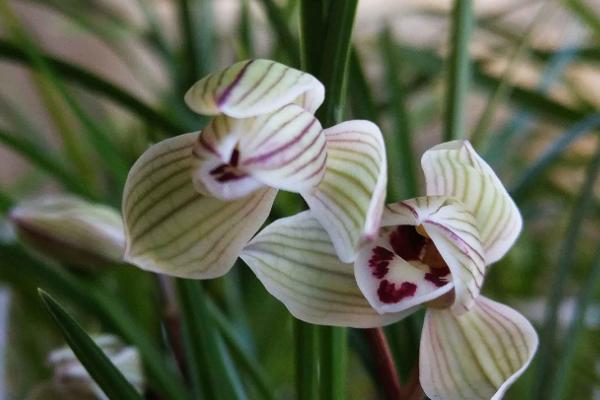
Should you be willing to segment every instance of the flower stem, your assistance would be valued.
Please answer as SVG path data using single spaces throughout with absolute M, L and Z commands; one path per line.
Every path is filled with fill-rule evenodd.
M 364 329 L 364 335 L 368 343 L 374 358 L 375 363 L 375 367 L 387 399 L 399 399 L 401 395 L 401 388 L 395 363 L 391 351 L 384 333 L 381 328 Z
M 299 320 L 294 319 L 294 324 L 296 372 L 296 395 L 298 400 L 311 400 L 317 398 L 318 392 L 318 363 L 319 359 L 318 342 L 318 327 Z

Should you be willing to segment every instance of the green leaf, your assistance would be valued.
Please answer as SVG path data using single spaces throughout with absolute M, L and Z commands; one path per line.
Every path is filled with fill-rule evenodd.
M 297 41 L 291 32 L 285 16 L 277 4 L 272 0 L 259 0 L 262 4 L 272 29 L 277 37 L 279 44 L 280 42 L 289 59 L 289 64 L 294 67 L 298 67 L 300 64 L 300 58 L 298 54 L 298 48 Z
M 182 89 L 185 90 L 195 82 L 203 77 L 210 72 L 211 64 L 211 60 L 214 53 L 213 44 L 213 25 L 214 15 L 212 9 L 212 1 L 206 0 L 179 0 L 179 21 L 182 32 L 184 47 L 183 65 L 185 72 L 185 77 Z
M 169 366 L 165 358 L 148 333 L 141 329 L 130 314 L 114 296 L 103 288 L 92 286 L 81 279 L 77 279 L 62 269 L 51 267 L 32 258 L 19 247 L 0 244 L 0 253 L 5 264 L 12 267 L 17 264 L 20 268 L 11 268 L 2 272 L 15 276 L 15 278 L 34 282 L 36 286 L 43 285 L 54 292 L 59 293 L 72 303 L 99 319 L 127 342 L 133 345 L 139 350 L 144 362 L 149 384 L 170 400 L 179 400 L 188 398 L 180 379 Z
M 417 172 L 415 164 L 410 114 L 407 108 L 406 99 L 406 89 L 404 84 L 399 78 L 403 72 L 398 63 L 399 57 L 390 31 L 387 27 L 380 35 L 380 45 L 382 57 L 384 58 L 385 74 L 392 117 L 393 128 L 391 134 L 387 136 L 388 147 L 389 178 L 390 196 L 393 201 L 417 196 Z
M 177 283 L 182 316 L 184 338 L 187 348 L 188 364 L 196 398 L 202 398 L 201 392 L 207 398 L 214 399 L 245 399 L 246 397 L 242 384 L 236 370 L 226 363 L 229 356 L 216 329 L 211 323 L 206 294 L 200 282 L 182 279 L 178 279 Z M 204 381 L 208 375 L 209 382 Z
M 47 149 L 42 149 L 35 143 L 27 139 L 21 135 L 13 134 L 0 129 L 0 142 L 27 160 L 33 165 L 54 178 L 66 188 L 74 192 L 85 196 L 89 198 L 93 197 L 88 188 L 79 180 L 70 173 L 65 168 L 61 163 L 48 153 Z
M 593 160 L 587 168 L 585 181 L 582 186 L 578 197 L 572 208 L 564 238 L 559 251 L 557 263 L 548 295 L 543 326 L 540 337 L 540 348 L 537 361 L 537 371 L 535 383 L 533 388 L 534 398 L 542 400 L 549 397 L 551 387 L 547 384 L 548 378 L 555 370 L 554 356 L 557 350 L 558 323 L 559 307 L 564 297 L 564 293 L 568 282 L 568 275 L 577 251 L 577 244 L 581 242 L 580 235 L 594 195 L 594 188 L 600 174 L 600 146 L 598 146 Z
M 466 102 L 468 93 L 471 71 L 469 49 L 469 43 L 474 21 L 472 0 L 455 0 L 454 3 L 452 17 L 452 26 L 451 51 L 449 61 L 447 76 L 447 82 L 445 124 L 444 140 L 447 141 L 460 138 L 465 135 L 466 107 Z
M 141 400 L 142 398 L 103 352 L 86 333 L 82 328 L 52 297 L 42 290 L 38 288 L 38 293 L 45 304 L 49 312 L 64 336 L 67 342 L 79 360 L 93 379 L 110 399 L 119 400 Z
M 154 109 L 136 97 L 110 82 L 87 70 L 74 64 L 58 59 L 44 53 L 40 53 L 40 57 L 54 70 L 66 79 L 81 86 L 82 87 L 107 98 L 118 104 L 140 118 L 162 130 L 170 134 L 181 132 L 187 130 L 180 123 Z M 26 65 L 36 70 L 40 67 L 33 62 L 19 46 L 8 41 L 0 39 L 0 57 Z
M 529 167 L 522 172 L 510 191 L 512 196 L 516 199 L 522 198 L 525 193 L 536 186 L 535 183 L 543 172 L 547 170 L 564 152 L 574 141 L 583 135 L 590 133 L 597 134 L 593 129 L 600 127 L 600 113 L 596 113 L 582 120 L 570 128 L 562 135 L 552 143 L 548 147 Z

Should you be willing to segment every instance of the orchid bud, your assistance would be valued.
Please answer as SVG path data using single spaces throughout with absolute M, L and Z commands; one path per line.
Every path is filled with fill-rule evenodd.
M 98 385 L 96 384 L 70 348 L 62 347 L 50 353 L 48 360 L 54 372 L 52 384 L 53 390 L 63 393 L 86 393 L 86 398 L 101 399 L 108 399 Z M 127 380 L 141 393 L 144 385 L 141 359 L 138 352 L 135 348 L 123 345 L 119 339 L 110 335 L 101 335 L 93 338 L 95 342 Z
M 123 256 L 125 243 L 122 220 L 118 212 L 106 206 L 90 203 L 82 199 L 71 196 L 46 196 L 20 204 L 12 210 L 9 217 L 19 238 L 26 244 L 41 253 L 66 263 L 77 265 L 100 265 L 112 262 L 120 262 Z

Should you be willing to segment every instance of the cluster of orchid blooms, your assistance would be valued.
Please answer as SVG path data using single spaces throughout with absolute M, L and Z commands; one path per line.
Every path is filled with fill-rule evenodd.
M 518 237 L 523 222 L 517 208 L 491 167 L 476 153 L 468 141 L 452 141 L 435 146 L 424 153 L 421 162 L 425 177 L 427 195 L 386 205 L 387 165 L 384 141 L 379 127 L 368 121 L 347 121 L 324 129 L 313 114 L 324 100 L 324 86 L 312 75 L 266 59 L 238 62 L 197 82 L 184 97 L 191 110 L 214 117 L 203 130 L 174 137 L 151 146 L 131 168 L 124 191 L 123 212 L 126 245 L 125 260 L 144 269 L 173 276 L 198 279 L 215 278 L 226 274 L 240 256 L 271 294 L 281 301 L 296 318 L 315 324 L 362 328 L 379 327 L 401 320 L 423 306 L 427 306 L 420 344 L 419 379 L 425 393 L 432 399 L 498 399 L 530 363 L 539 341 L 531 324 L 516 311 L 479 294 L 488 266 L 502 258 Z M 310 209 L 275 221 L 259 231 L 269 214 L 279 189 L 300 194 Z

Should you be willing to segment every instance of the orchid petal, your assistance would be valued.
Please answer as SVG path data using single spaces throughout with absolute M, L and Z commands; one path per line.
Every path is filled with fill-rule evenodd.
M 460 400 L 465 399 L 499 400 L 509 387 L 524 371 L 530 363 L 538 344 L 538 337 L 531 324 L 518 312 L 504 305 L 480 296 L 471 310 L 459 316 L 444 310 L 429 309 L 426 314 L 421 338 L 419 367 L 421 384 L 426 395 L 432 399 Z
M 386 191 L 387 177 L 386 154 L 382 134 L 376 125 L 368 121 L 356 120 L 341 123 L 324 131 L 327 141 L 327 160 L 324 178 L 316 189 L 302 194 L 314 215 L 321 223 L 330 236 L 339 258 L 344 262 L 352 262 L 356 257 L 356 251 L 363 241 L 368 241 L 375 238 L 379 229 Z
M 312 75 L 270 60 L 255 59 L 238 62 L 218 72 L 212 73 L 194 84 L 186 94 L 185 99 L 188 106 L 194 111 L 201 114 L 212 115 L 224 114 L 236 118 L 246 118 L 269 113 L 287 104 L 296 102 L 309 112 L 314 113 L 324 100 L 324 86 Z
M 486 264 L 490 264 L 500 259 L 514 243 L 522 228 L 522 218 L 514 202 L 490 166 L 477 154 L 468 141 L 461 140 L 444 143 L 434 147 L 424 153 L 421 162 L 425 175 L 427 187 L 427 195 L 442 195 L 455 197 L 464 203 L 467 209 L 474 215 L 477 222 L 485 252 Z
M 415 310 L 407 310 L 401 313 L 380 315 L 370 306 L 361 293 L 356 283 L 351 265 L 340 262 L 328 234 L 309 210 L 294 216 L 277 220 L 261 231 L 243 250 L 241 257 L 252 270 L 270 293 L 282 302 L 295 317 L 310 323 L 325 325 L 346 326 L 361 328 L 381 326 L 398 321 Z
M 384 213 L 383 226 L 410 225 L 421 227 L 424 232 L 432 241 L 451 273 L 451 279 L 454 285 L 455 299 L 451 309 L 458 314 L 472 307 L 474 299 L 478 296 L 483 282 L 485 269 L 482 246 L 474 218 L 464 207 L 462 203 L 452 198 L 441 196 L 426 196 L 388 205 Z M 366 274 L 366 269 L 363 258 L 362 274 Z M 436 273 L 430 269 L 429 273 Z M 371 292 L 373 283 L 371 282 Z
M 293 192 L 310 190 L 322 180 L 325 172 L 326 152 L 326 141 L 320 123 L 312 114 L 292 103 L 274 112 L 257 117 L 244 119 L 236 119 L 225 116 L 216 117 L 199 137 L 194 149 L 195 163 L 194 181 L 207 189 L 212 196 L 225 200 L 231 200 L 248 194 L 264 185 Z
M 130 171 L 125 188 L 123 202 L 123 212 L 126 230 L 127 244 L 125 259 L 143 269 L 180 277 L 206 279 L 221 276 L 230 269 L 242 248 L 261 226 L 269 214 L 276 192 L 272 189 L 263 189 L 239 200 L 228 202 L 205 196 L 195 191 L 191 180 L 192 152 L 198 133 L 190 133 L 166 140 L 152 146 L 139 158 Z

